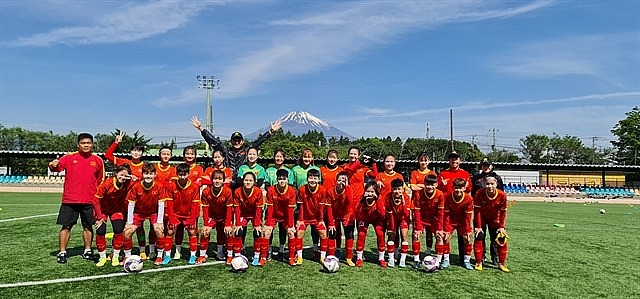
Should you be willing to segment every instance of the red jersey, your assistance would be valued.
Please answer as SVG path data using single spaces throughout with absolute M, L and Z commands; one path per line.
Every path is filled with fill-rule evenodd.
M 204 172 L 204 177 L 208 177 L 208 179 L 204 179 L 202 180 L 202 184 L 210 185 L 211 183 L 211 177 L 214 171 L 216 170 L 220 170 L 224 172 L 225 174 L 225 180 L 229 178 L 233 178 L 233 171 L 229 168 L 222 166 L 222 168 L 211 167 L 207 167 L 207 168 Z M 226 183 L 223 185 L 230 188 L 231 183 Z
M 463 198 L 459 199 L 455 199 L 453 193 L 445 194 L 445 217 L 444 222 L 445 227 L 449 228 L 453 225 L 463 228 L 469 232 L 471 231 L 471 223 L 473 212 L 473 199 L 469 194 L 465 192 Z
M 337 175 L 344 170 L 342 167 L 338 166 L 334 167 L 336 168 L 331 169 L 326 166 L 321 166 L 320 169 L 322 180 L 322 184 L 325 188 L 330 189 L 331 189 L 336 185 L 337 179 Z
M 232 222 L 232 213 L 234 202 L 231 189 L 223 185 L 216 193 L 213 186 L 207 186 L 203 191 L 201 197 L 201 205 L 203 208 L 203 218 L 206 225 L 210 219 L 217 221 L 225 220 L 225 226 L 231 226 Z
M 191 164 L 190 163 L 190 168 L 189 172 L 188 179 L 195 183 L 200 184 L 200 181 L 199 181 L 204 174 L 204 168 L 201 166 L 195 163 Z
M 285 221 L 286 226 L 290 228 L 294 226 L 294 211 L 296 207 L 296 192 L 295 188 L 289 185 L 285 186 L 285 190 L 281 194 L 276 185 L 268 187 L 266 198 L 267 211 L 266 220 L 266 225 L 274 227 L 276 220 Z
M 389 193 L 392 189 L 391 185 L 391 181 L 395 179 L 399 179 L 403 181 L 404 183 L 404 179 L 401 174 L 394 171 L 392 173 L 382 172 L 378 173 L 374 179 L 378 182 L 382 182 L 383 186 L 380 190 L 380 196 L 384 196 Z
M 187 179 L 186 185 L 181 186 L 178 180 L 173 180 L 167 185 L 167 189 L 172 199 L 172 209 L 173 215 L 169 215 L 172 219 L 176 218 L 187 218 L 191 221 L 193 221 L 199 217 L 200 197 L 199 186 L 190 180 Z
M 398 204 L 394 203 L 393 193 L 388 193 L 386 197 L 386 204 L 385 211 L 386 209 L 387 230 L 391 231 L 395 231 L 395 229 L 403 224 L 408 225 L 411 221 L 411 202 L 409 196 L 403 192 L 403 197 L 402 201 Z
M 496 194 L 492 197 L 487 194 L 487 189 L 484 188 L 477 191 L 474 200 L 474 209 L 475 215 L 474 222 L 474 226 L 478 228 L 482 227 L 483 224 L 488 224 L 492 228 L 504 228 L 507 210 L 507 198 L 506 193 L 496 188 Z
M 261 189 L 255 185 L 248 194 L 244 192 L 244 187 L 237 188 L 233 193 L 234 203 L 236 210 L 236 220 L 239 220 L 240 217 L 248 219 L 255 219 L 253 224 L 257 226 L 261 224 L 263 207 L 264 207 L 264 200 Z
M 156 165 L 156 176 L 155 180 L 156 180 L 164 184 L 168 184 L 171 180 L 172 179 L 177 177 L 176 171 L 174 167 L 170 165 L 166 166 L 162 166 L 159 162 Z
M 435 172 L 427 168 L 423 171 L 421 171 L 418 169 L 413 170 L 410 175 L 410 184 L 413 185 L 420 184 L 424 184 L 424 180 L 426 176 L 430 174 L 437 175 Z
M 453 170 L 449 168 L 442 171 L 438 176 L 438 184 L 437 188 L 446 194 L 453 192 L 453 181 L 457 178 L 461 178 L 467 181 L 467 184 L 465 192 L 468 193 L 472 190 L 472 184 L 470 176 L 468 172 L 462 169 Z
M 312 191 L 309 188 L 308 184 L 304 184 L 298 191 L 297 202 L 299 206 L 299 213 L 298 218 L 300 221 L 311 222 L 317 222 L 324 221 L 325 212 L 327 212 L 326 208 L 331 205 L 330 204 L 327 199 L 327 190 L 321 185 L 317 186 L 316 190 Z M 333 221 L 332 217 L 329 220 L 331 224 Z
M 107 216 L 119 213 L 125 214 L 127 209 L 127 203 L 126 199 L 129 186 L 129 180 L 120 186 L 117 185 L 117 180 L 114 176 L 106 180 L 98 186 L 93 202 L 94 214 L 96 219 L 105 220 L 106 222 Z
M 349 164 L 342 165 L 344 170 L 349 173 L 349 184 L 353 189 L 353 191 L 355 198 L 361 198 L 364 193 L 365 176 L 375 177 L 375 173 L 367 167 L 362 165 L 360 161 L 356 161 Z
M 345 188 L 342 192 L 338 193 L 335 187 L 328 189 L 328 200 L 331 204 L 331 207 L 335 220 L 342 221 L 346 220 L 350 221 L 354 219 L 355 207 L 355 200 L 353 196 L 353 192 L 351 186 L 345 186 Z
M 378 199 L 370 203 L 365 200 L 362 200 L 356 204 L 355 213 L 356 220 L 359 222 L 362 222 L 366 224 L 381 224 L 384 222 L 384 218 L 386 214 L 385 207 L 385 202 L 382 198 L 378 198 Z
M 444 220 L 444 195 L 441 191 L 436 189 L 434 193 L 430 196 L 426 194 L 426 189 L 412 192 L 413 207 L 415 214 L 415 230 L 423 230 L 423 224 L 437 225 L 431 228 L 432 231 L 439 231 L 443 230 Z
M 158 202 L 162 201 L 171 200 L 170 196 L 165 186 L 158 181 L 154 181 L 149 189 L 143 187 L 142 181 L 141 181 L 134 184 L 129 191 L 127 195 L 127 201 L 135 203 L 134 214 L 150 215 L 158 213 Z
M 49 169 L 54 172 L 58 172 L 65 171 L 65 178 L 62 199 L 62 204 L 93 204 L 93 200 L 98 187 L 102 182 L 104 178 L 104 164 L 102 159 L 95 154 L 88 154 L 84 155 L 77 152 L 72 152 L 60 158 L 56 168 L 49 164 Z
M 117 167 L 125 164 L 129 165 L 131 170 L 131 174 L 135 176 L 140 180 L 142 179 L 142 167 L 144 163 L 141 161 L 137 163 L 133 163 L 130 159 L 115 157 L 113 154 L 117 148 L 119 144 L 114 142 L 110 146 L 105 153 L 105 158 L 112 163 Z

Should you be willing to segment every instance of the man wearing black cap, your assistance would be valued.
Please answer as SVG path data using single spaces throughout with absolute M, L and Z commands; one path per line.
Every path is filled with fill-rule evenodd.
M 455 150 L 449 153 L 447 157 L 449 161 L 449 168 L 446 169 L 440 172 L 438 176 L 438 189 L 442 191 L 445 195 L 453 192 L 453 181 L 457 178 L 461 178 L 468 182 L 467 184 L 465 192 L 469 193 L 472 187 L 470 175 L 468 172 L 460 168 L 461 158 L 459 154 Z
M 223 145 L 219 138 L 212 135 L 207 129 L 203 128 L 202 123 L 195 115 L 191 119 L 191 124 L 200 131 L 202 136 L 212 149 L 213 150 L 221 150 L 225 156 L 224 162 L 226 167 L 230 168 L 236 177 L 238 168 L 246 162 L 246 154 L 249 147 L 259 147 L 264 142 L 277 130 L 281 127 L 281 120 L 277 120 L 273 123 L 271 123 L 269 130 L 260 136 L 248 146 L 244 147 L 244 140 L 243 135 L 239 132 L 232 133 L 230 140 L 232 146 L 228 148 Z
M 496 178 L 497 184 L 497 189 L 504 191 L 504 185 L 501 176 L 494 172 L 494 166 L 492 162 L 488 157 L 484 157 L 480 163 L 480 173 L 474 175 L 472 179 L 473 185 L 471 196 L 475 196 L 476 191 L 480 189 L 485 187 L 485 178 L 490 176 Z

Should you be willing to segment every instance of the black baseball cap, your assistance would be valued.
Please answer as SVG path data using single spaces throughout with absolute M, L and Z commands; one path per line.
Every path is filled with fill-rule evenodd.
M 491 165 L 493 164 L 491 160 L 487 157 L 485 157 L 481 160 L 480 165 Z
M 447 156 L 448 159 L 453 159 L 462 157 L 455 151 L 451 151 L 453 152 L 450 152 Z
M 231 134 L 231 138 L 230 139 L 232 140 L 237 138 L 242 139 L 243 139 L 243 135 L 239 132 L 236 131 Z

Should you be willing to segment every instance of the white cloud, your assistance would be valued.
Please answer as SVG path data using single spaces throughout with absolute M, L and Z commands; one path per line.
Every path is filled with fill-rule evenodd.
M 14 46 L 27 46 L 44 47 L 58 44 L 73 45 L 110 44 L 134 41 L 162 34 L 185 25 L 191 19 L 212 3 L 172 1 L 159 1 L 140 4 L 123 5 L 120 9 L 96 16 L 94 24 L 83 26 L 68 26 L 27 37 L 21 37 L 8 43 Z

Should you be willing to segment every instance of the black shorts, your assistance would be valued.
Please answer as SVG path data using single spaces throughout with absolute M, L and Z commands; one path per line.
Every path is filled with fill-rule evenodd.
M 78 216 L 80 216 L 82 225 L 86 227 L 91 227 L 94 222 L 94 213 L 92 204 L 65 204 L 63 203 L 60 208 L 57 220 L 57 224 L 64 226 L 72 226 L 77 224 Z

